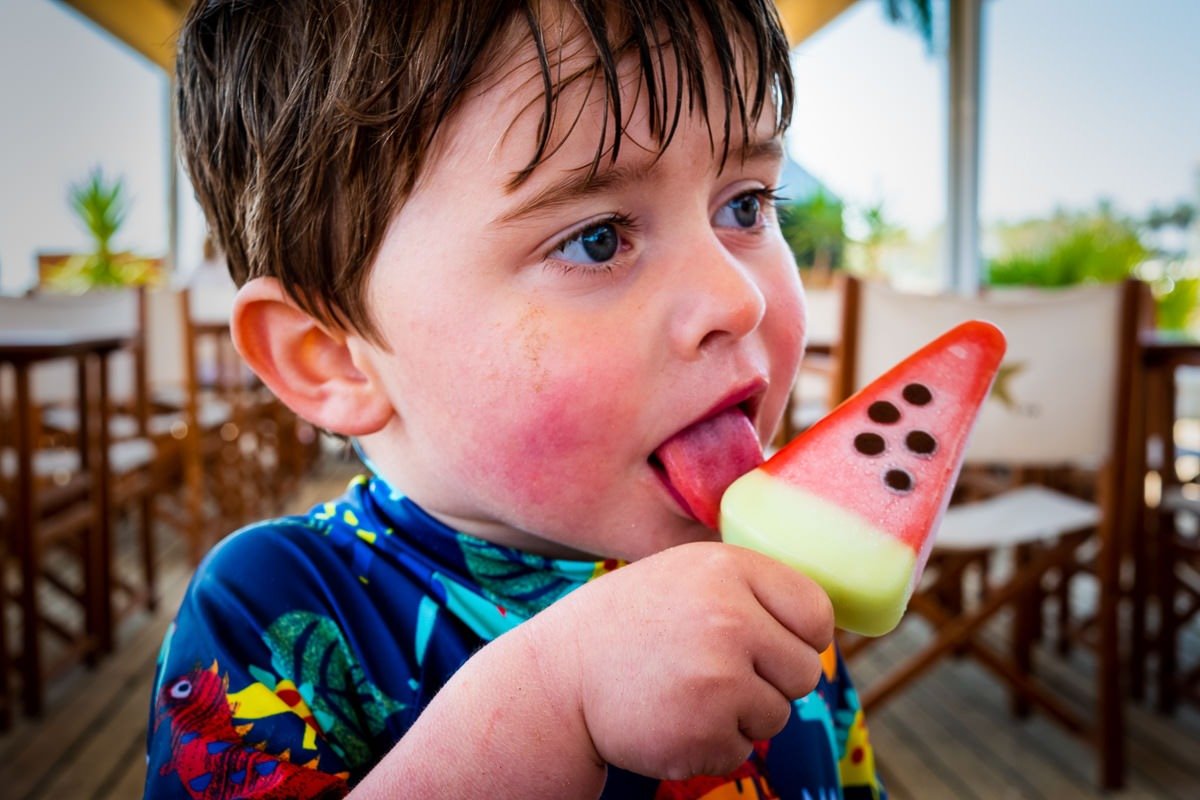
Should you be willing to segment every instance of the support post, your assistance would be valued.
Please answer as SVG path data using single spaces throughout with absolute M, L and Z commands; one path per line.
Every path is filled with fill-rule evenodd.
M 948 119 L 947 211 L 946 218 L 945 265 L 946 283 L 950 289 L 960 294 L 969 295 L 978 291 L 982 281 L 979 226 L 980 70 L 982 44 L 983 0 L 949 0 L 949 42 L 947 63 Z

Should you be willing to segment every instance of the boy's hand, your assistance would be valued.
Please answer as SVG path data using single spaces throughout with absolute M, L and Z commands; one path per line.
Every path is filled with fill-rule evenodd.
M 820 653 L 832 642 L 834 623 L 830 600 L 813 581 L 776 561 L 746 549 L 718 543 L 696 543 L 676 547 L 634 563 L 578 590 L 525 625 L 550 695 L 577 708 L 600 760 L 643 775 L 676 780 L 698 774 L 725 774 L 736 768 L 751 752 L 752 740 L 768 738 L 782 730 L 791 712 L 791 701 L 812 691 L 821 675 Z

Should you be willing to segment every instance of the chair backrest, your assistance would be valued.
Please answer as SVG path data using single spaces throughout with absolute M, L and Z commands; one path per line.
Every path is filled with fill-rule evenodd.
M 838 394 L 843 398 L 958 322 L 981 318 L 999 326 L 1008 340 L 1008 351 L 972 434 L 966 457 L 968 463 L 1096 467 L 1124 455 L 1138 328 L 1138 311 L 1144 286 L 1135 282 L 1089 285 L 1061 289 L 1015 288 L 991 289 L 973 298 L 950 294 L 922 295 L 899 292 L 882 283 L 849 278 L 843 283 L 844 315 Z
M 194 279 L 185 286 L 158 287 L 147 291 L 147 316 L 150 333 L 147 344 L 150 381 L 153 387 L 175 390 L 187 388 L 190 382 L 211 383 L 218 370 L 218 363 L 231 357 L 232 345 L 224 346 L 222 341 L 228 339 L 228 324 L 237 288 L 228 277 L 206 275 L 203 280 Z
M 203 280 L 195 279 L 188 286 L 188 309 L 190 321 L 197 324 L 229 323 L 235 297 L 237 293 L 237 287 L 227 274 L 211 276 L 207 274 Z
M 171 286 L 146 289 L 147 342 L 146 349 L 148 381 L 153 393 L 167 392 L 182 393 L 186 388 L 188 376 L 187 327 L 185 316 L 187 312 L 187 291 Z
M 841 334 L 841 295 L 837 286 L 832 284 L 821 284 L 813 285 L 805 284 L 806 314 L 806 337 L 810 347 L 821 349 L 832 347 L 838 340 Z
M 154 395 L 196 410 L 201 391 L 214 390 L 219 393 L 245 386 L 250 372 L 234 348 L 228 328 L 236 287 L 227 279 L 191 281 L 187 286 L 162 287 L 147 291 L 148 347 L 148 368 Z

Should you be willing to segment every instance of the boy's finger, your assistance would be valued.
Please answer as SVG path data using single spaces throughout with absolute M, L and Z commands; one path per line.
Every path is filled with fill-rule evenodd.
M 739 718 L 739 730 L 744 736 L 753 741 L 772 738 L 785 727 L 792 711 L 791 699 L 779 690 L 770 680 L 757 680 L 747 688 L 742 712 Z
M 832 605 L 826 593 L 812 580 L 795 570 L 771 558 L 757 554 L 746 578 L 759 604 L 794 635 L 800 638 L 819 653 L 832 643 L 834 632 L 834 617 Z
M 789 701 L 808 695 L 817 685 L 823 670 L 823 666 L 819 652 L 778 623 L 774 623 L 777 629 L 766 634 L 767 640 L 761 644 L 754 661 L 754 668 L 757 674 Z

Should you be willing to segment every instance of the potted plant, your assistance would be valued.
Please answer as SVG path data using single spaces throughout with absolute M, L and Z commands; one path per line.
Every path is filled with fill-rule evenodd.
M 92 252 L 74 255 L 49 267 L 40 278 L 46 287 L 60 291 L 83 292 L 93 288 L 135 286 L 157 283 L 161 278 L 160 262 L 128 251 L 114 251 L 112 241 L 126 219 L 128 209 L 122 178 L 107 180 L 99 168 L 95 168 L 84 181 L 70 186 L 69 204 L 93 240 Z

